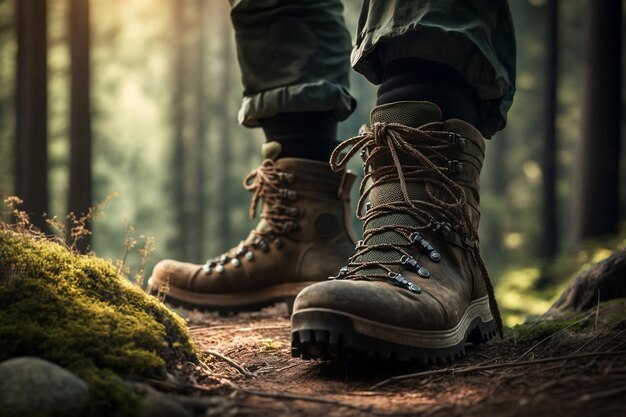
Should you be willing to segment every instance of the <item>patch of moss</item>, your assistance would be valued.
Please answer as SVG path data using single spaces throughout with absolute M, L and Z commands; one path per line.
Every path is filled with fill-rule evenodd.
M 117 273 L 110 262 L 95 257 L 75 254 L 61 245 L 44 239 L 7 230 L 0 230 L 0 361 L 23 355 L 38 356 L 72 370 L 91 384 L 93 415 L 113 415 L 113 410 L 119 410 L 120 415 L 128 415 L 136 400 L 116 374 L 150 377 L 163 377 L 168 367 L 185 360 L 193 360 L 195 353 L 184 322 L 154 298 L 148 296 Z
M 520 340 L 529 340 L 542 339 L 563 330 L 567 330 L 567 332 L 578 334 L 590 333 L 599 329 L 613 327 L 617 325 L 621 322 L 626 322 L 626 299 L 617 299 L 599 303 L 597 310 L 590 310 L 582 312 L 566 311 L 561 312 L 542 319 L 532 320 L 522 324 L 514 326 L 510 330 L 514 338 Z
M 542 339 L 560 331 L 566 329 L 570 332 L 579 332 L 587 328 L 590 319 L 582 320 L 589 314 L 573 313 L 572 316 L 556 318 L 544 320 L 531 321 L 518 325 L 514 326 L 511 330 L 516 340 L 529 340 Z
M 261 350 L 266 351 L 272 351 L 272 350 L 276 351 L 281 349 L 282 347 L 281 343 L 270 338 L 266 339 L 258 340 L 257 344 Z

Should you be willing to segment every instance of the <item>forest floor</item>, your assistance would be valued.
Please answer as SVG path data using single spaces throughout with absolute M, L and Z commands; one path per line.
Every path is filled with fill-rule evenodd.
M 187 380 L 186 402 L 201 407 L 201 415 L 214 416 L 490 416 L 626 416 L 626 300 L 620 300 L 583 317 L 553 325 L 547 322 L 507 330 L 505 339 L 497 339 L 481 346 L 468 348 L 466 358 L 457 363 L 426 368 L 399 363 L 368 361 L 344 363 L 330 363 L 292 358 L 290 352 L 290 325 L 285 306 L 280 305 L 255 313 L 248 313 L 225 317 L 194 312 L 187 315 L 191 334 L 201 352 L 208 353 L 200 365 L 182 366 L 177 375 Z M 421 373 L 399 381 L 387 378 L 411 373 Z

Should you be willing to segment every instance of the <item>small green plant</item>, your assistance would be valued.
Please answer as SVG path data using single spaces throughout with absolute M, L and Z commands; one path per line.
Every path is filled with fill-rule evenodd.
M 129 277 L 133 276 L 132 282 L 133 282 L 139 287 L 143 287 L 145 279 L 145 270 L 149 260 L 150 256 L 154 251 L 156 246 L 154 237 L 142 235 L 141 234 L 137 240 L 134 236 L 134 227 L 130 226 L 125 218 L 122 222 L 125 228 L 124 249 L 124 254 L 122 259 L 116 261 L 116 266 L 119 274 Z M 127 262 L 129 256 L 139 243 L 140 245 L 138 250 L 139 258 L 139 266 L 136 272 L 132 274 Z

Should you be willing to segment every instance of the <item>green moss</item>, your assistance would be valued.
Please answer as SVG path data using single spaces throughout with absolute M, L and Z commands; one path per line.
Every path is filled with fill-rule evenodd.
M 170 365 L 194 358 L 194 351 L 184 321 L 117 273 L 110 262 L 91 256 L 77 255 L 59 244 L 43 239 L 6 230 L 0 230 L 0 361 L 18 356 L 29 355 L 41 357 L 68 368 L 83 377 L 91 384 L 95 410 L 93 414 L 111 414 L 111 410 L 132 408 L 133 396 L 115 374 L 149 377 L 162 377 Z
M 258 340 L 257 344 L 260 349 L 264 351 L 270 351 L 272 350 L 277 351 L 281 349 L 282 347 L 281 343 L 270 338 L 266 339 Z
M 598 329 L 614 327 L 619 323 L 626 320 L 626 299 L 616 299 L 600 303 L 597 310 L 590 310 L 582 312 L 566 311 L 555 313 L 548 318 L 532 320 L 522 324 L 517 325 L 510 329 L 513 337 L 519 340 L 527 340 L 542 339 L 565 329 L 570 333 L 580 334 L 581 335 L 591 333 Z
M 589 314 L 572 313 L 571 316 L 528 322 L 514 326 L 511 330 L 516 340 L 529 340 L 542 339 L 565 329 L 571 332 L 579 332 L 587 328 L 590 319 L 582 320 Z

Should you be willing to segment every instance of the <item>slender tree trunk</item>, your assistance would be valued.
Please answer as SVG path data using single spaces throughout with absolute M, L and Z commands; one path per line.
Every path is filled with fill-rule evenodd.
M 544 134 L 541 164 L 542 172 L 542 183 L 541 242 L 539 256 L 544 257 L 552 257 L 557 253 L 558 247 L 557 193 L 556 189 L 557 177 L 557 139 L 556 124 L 557 106 L 558 62 L 558 0 L 547 0 L 547 39 L 545 109 Z
M 176 231 L 171 243 L 171 250 L 177 257 L 188 259 L 187 246 L 188 238 L 187 234 L 186 219 L 185 166 L 185 98 L 187 67 L 186 41 L 187 25 L 185 19 L 185 1 L 172 2 L 173 12 L 172 54 L 173 62 L 173 93 L 171 105 L 173 133 L 173 153 L 171 163 L 173 202 Z
M 233 243 L 231 235 L 230 200 L 231 196 L 229 192 L 229 182 L 231 159 L 231 134 L 230 130 L 231 124 L 230 100 L 231 86 L 232 81 L 231 77 L 233 70 L 232 66 L 233 60 L 232 46 L 230 40 L 232 34 L 230 22 L 224 18 L 222 29 L 222 43 L 223 47 L 221 59 L 223 67 L 222 73 L 220 77 L 221 89 L 219 97 L 223 102 L 221 107 L 222 111 L 221 118 L 221 129 L 217 145 L 216 170 L 217 189 L 220 193 L 218 201 L 217 212 L 217 226 L 216 234 L 219 240 L 219 250 L 223 250 Z
M 39 0 L 16 0 L 17 34 L 17 54 L 16 123 L 15 148 L 16 157 L 15 172 L 15 194 L 24 200 L 23 208 L 31 217 L 31 222 L 45 232 L 50 231 L 42 216 L 48 210 L 48 196 L 47 129 L 48 100 L 47 93 L 47 3 Z
M 193 92 L 194 96 L 194 131 L 190 157 L 193 161 L 193 202 L 190 230 L 190 257 L 197 262 L 201 261 L 207 256 L 204 252 L 205 224 L 205 214 L 206 210 L 205 201 L 205 166 L 207 158 L 206 141 L 207 126 L 205 113 L 206 105 L 206 96 L 204 79 L 205 75 L 206 51 L 205 33 L 207 8 L 206 7 L 207 0 L 196 0 L 195 44 L 193 49 L 195 53 L 195 76 Z
M 13 88 L 4 88 L 0 93 L 0 124 L 3 128 L 0 131 L 0 195 L 13 195 L 15 164 L 14 137 L 15 133 L 14 126 L 15 97 Z M 0 6 L 3 10 L 10 9 L 10 18 L 0 28 L 0 45 L 6 45 L 13 40 L 17 24 L 14 7 L 14 0 L 0 0 Z M 13 70 L 14 56 L 2 56 L 0 59 L 0 85 L 9 86 L 15 86 Z M 7 218 L 0 216 L 0 220 L 11 221 Z
M 492 164 L 489 179 L 489 188 L 503 205 L 506 200 L 506 195 L 509 177 L 508 166 L 506 162 L 506 157 L 509 146 L 508 131 L 505 129 L 497 134 L 497 135 L 488 145 L 488 152 L 491 156 Z M 488 242 L 488 246 L 498 255 L 502 252 L 503 246 L 503 228 L 502 214 L 498 211 L 494 217 L 489 219 L 489 226 L 486 231 L 486 235 Z
M 575 223 L 574 228 L 575 238 L 579 241 L 586 238 L 615 232 L 619 219 L 619 166 L 620 144 L 620 115 L 622 23 L 622 0 L 611 0 L 593 1 L 589 0 L 587 4 L 585 33 L 583 78 L 584 82 L 581 135 L 579 154 L 578 175 L 575 190 Z
M 69 0 L 69 38 L 70 60 L 70 161 L 68 207 L 68 211 L 79 215 L 87 212 L 93 203 L 92 192 L 92 141 L 90 103 L 90 0 Z M 91 235 L 87 235 L 77 242 L 77 248 L 84 252 L 91 246 Z M 91 220 L 86 225 L 91 231 Z

